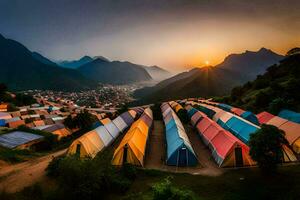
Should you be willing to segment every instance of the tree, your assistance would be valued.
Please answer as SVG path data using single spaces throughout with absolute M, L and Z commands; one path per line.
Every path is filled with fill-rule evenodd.
M 194 193 L 192 191 L 175 187 L 172 183 L 171 181 L 172 177 L 168 177 L 157 183 L 152 186 L 153 196 L 153 200 L 194 200 L 198 199 Z
M 251 158 L 257 162 L 259 167 L 265 172 L 272 172 L 276 171 L 277 165 L 277 164 L 282 162 L 283 160 L 283 150 L 282 152 L 283 145 L 288 145 L 288 141 L 285 139 L 284 132 L 276 127 L 271 125 L 262 125 L 260 130 L 259 130 L 250 136 L 249 147 L 250 145 L 250 154 Z
M 71 129 L 75 128 L 84 129 L 89 129 L 97 120 L 96 116 L 90 114 L 86 109 L 78 114 L 73 118 L 70 116 L 67 117 L 64 122 L 64 125 Z

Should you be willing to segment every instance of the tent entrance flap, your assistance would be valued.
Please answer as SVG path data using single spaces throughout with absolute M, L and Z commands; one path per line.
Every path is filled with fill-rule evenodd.
M 184 147 L 178 150 L 180 151 L 178 152 L 179 156 L 178 162 L 178 166 L 187 166 L 188 164 L 188 159 L 187 161 L 188 155 L 188 153 L 186 148 Z
M 128 145 L 127 143 L 124 147 L 123 152 L 124 150 L 122 163 L 125 164 L 127 163 L 127 159 L 128 149 Z
M 76 149 L 76 154 L 79 155 L 80 155 L 81 144 L 77 144 Z
M 235 150 L 235 161 L 236 167 L 242 167 L 244 165 L 243 162 L 242 148 L 240 147 L 236 147 Z

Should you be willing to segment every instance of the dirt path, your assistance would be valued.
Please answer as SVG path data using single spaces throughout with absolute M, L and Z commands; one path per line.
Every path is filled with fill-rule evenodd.
M 164 125 L 162 121 L 154 121 L 154 124 L 152 133 L 150 135 L 148 148 L 146 156 L 145 165 L 146 168 L 162 168 L 164 164 L 163 163 L 164 158 L 165 154 L 164 139 Z
M 152 134 L 150 136 L 149 141 L 148 152 L 146 156 L 145 164 L 145 168 L 150 169 L 155 169 L 174 172 L 183 173 L 197 174 L 201 175 L 216 176 L 223 174 L 223 169 L 221 169 L 216 165 L 212 159 L 211 154 L 202 142 L 190 125 L 186 126 L 185 127 L 188 136 L 191 142 L 199 161 L 198 165 L 194 167 L 179 167 L 167 166 L 164 162 L 166 153 L 164 145 L 165 141 L 164 134 L 164 125 L 162 121 L 154 121 L 154 126 Z
M 47 178 L 45 172 L 45 170 L 52 158 L 55 157 L 62 155 L 66 153 L 67 149 L 64 149 L 48 155 L 27 161 L 28 162 L 18 163 L 20 164 L 11 165 L 0 168 L 0 191 L 4 190 L 7 192 L 15 192 L 20 190 L 35 183 Z

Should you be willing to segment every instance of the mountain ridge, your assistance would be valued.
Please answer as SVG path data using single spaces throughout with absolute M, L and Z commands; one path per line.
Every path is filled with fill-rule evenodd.
M 136 102 L 151 103 L 157 101 L 161 101 L 180 98 L 197 97 L 195 96 L 209 97 L 229 93 L 233 87 L 246 82 L 250 80 L 261 72 L 266 70 L 269 65 L 276 63 L 284 57 L 275 53 L 267 49 L 263 48 L 256 52 L 247 51 L 241 54 L 231 54 L 225 58 L 223 62 L 214 67 L 194 68 L 187 72 L 183 72 L 163 81 L 152 87 L 148 87 L 137 90 L 134 93 L 134 97 L 139 100 Z M 219 83 L 219 86 L 216 86 L 215 83 Z M 255 71 L 252 74 L 251 70 Z M 222 79 L 222 82 L 218 81 Z
M 61 68 L 61 67 L 50 65 L 45 64 L 34 58 L 33 53 L 22 44 L 14 40 L 10 39 L 0 36 L 0 67 L 1 65 L 0 81 L 6 84 L 10 88 L 14 90 L 39 89 L 67 90 L 78 90 L 92 88 L 96 83 L 87 79 L 78 72 L 74 70 Z

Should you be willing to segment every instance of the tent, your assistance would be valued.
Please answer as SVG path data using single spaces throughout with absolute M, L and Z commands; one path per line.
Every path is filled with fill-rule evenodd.
M 245 143 L 249 143 L 248 142 L 250 138 L 250 134 L 254 133 L 260 128 L 256 126 L 246 122 L 234 116 L 235 117 L 231 117 L 224 125 L 226 130 L 228 130 L 238 138 Z
M 25 121 L 23 120 L 18 120 L 14 121 L 8 122 L 8 127 L 11 128 L 16 128 L 22 125 L 25 125 Z
M 4 120 L 12 118 L 12 117 L 9 113 L 5 112 L 0 112 L 0 119 L 4 119 Z
M 99 136 L 106 147 L 110 145 L 112 142 L 114 138 L 113 137 L 109 132 L 104 126 L 101 126 L 95 129 L 95 130 Z
M 100 126 L 93 130 L 88 132 L 77 139 L 72 143 L 68 150 L 68 154 L 79 154 L 81 158 L 82 157 L 89 156 L 93 158 L 99 152 L 104 148 L 110 145 L 122 131 L 132 124 L 127 125 L 126 121 L 125 123 L 122 117 L 118 116 L 117 118 L 112 121 L 108 120 L 107 121 L 103 126 Z M 130 112 L 124 112 L 129 114 L 125 115 L 131 117 L 132 119 L 132 114 L 128 113 Z
M 197 104 L 198 108 L 197 106 L 197 109 L 206 114 L 209 118 L 213 118 L 213 117 L 216 113 L 211 107 L 213 106 L 210 106 L 202 104 Z
M 65 137 L 72 134 L 72 132 L 66 128 L 63 124 L 58 123 L 56 124 L 50 125 L 46 127 L 43 129 L 41 130 L 44 131 L 49 132 L 54 134 L 58 136 L 58 139 L 62 139 L 60 138 Z
M 168 116 L 165 117 L 164 120 L 166 128 L 166 133 L 167 153 L 167 157 L 166 161 L 167 165 L 182 166 L 192 166 L 197 164 L 198 163 L 197 158 L 188 138 L 182 125 L 179 119 L 173 110 L 171 110 Z M 172 117 L 167 117 L 170 116 Z M 171 119 L 166 119 L 169 118 Z
M 110 118 L 103 118 L 105 119 L 101 119 L 100 121 L 103 125 L 107 124 L 111 122 Z
M 221 127 L 228 131 L 240 140 L 246 144 L 248 144 L 250 137 L 250 135 L 260 129 L 261 128 L 249 122 L 242 118 L 237 116 L 232 115 L 234 116 L 228 117 L 231 115 L 227 114 L 226 115 L 222 115 L 217 122 Z M 293 154 L 293 153 L 287 150 L 285 150 L 289 148 L 283 148 L 283 153 L 288 156 L 284 156 L 285 162 L 295 161 L 297 159 L 296 158 Z M 275 124 L 276 123 L 281 124 L 285 122 L 281 120 L 276 120 Z M 272 121 L 274 118 L 270 120 Z
M 229 105 L 221 103 L 222 104 L 218 104 L 217 106 L 222 109 L 226 111 L 230 112 L 233 107 Z
M 123 165 L 123 163 L 128 163 L 139 166 L 143 166 L 144 164 L 144 156 L 145 156 L 148 137 L 152 125 L 152 121 L 150 126 L 145 123 L 144 119 L 146 119 L 143 115 L 148 115 L 149 117 L 149 113 L 152 117 L 152 112 L 149 108 L 146 112 L 146 109 L 140 118 L 135 122 L 133 124 L 126 134 L 122 140 L 120 144 L 115 151 L 112 160 L 112 164 L 115 165 Z
M 111 122 L 109 123 L 104 125 L 104 126 L 112 137 L 115 138 L 117 138 L 120 132 L 120 131 L 117 127 L 113 122 Z
M 215 122 L 210 119 L 207 116 L 203 115 L 199 122 L 197 126 L 198 133 L 199 133 L 203 141 L 209 148 L 212 153 L 214 159 L 220 167 L 234 167 L 238 166 L 238 167 L 250 165 L 254 165 L 256 163 L 249 157 L 249 147 L 230 134 L 229 132 L 223 129 Z
M 120 131 L 121 132 L 123 132 L 128 126 L 121 116 L 119 116 L 113 120 L 113 122 L 115 125 Z
M 240 115 L 242 118 L 247 120 L 253 123 L 253 124 L 258 125 L 260 124 L 256 116 L 256 115 L 249 111 L 246 111 Z
M 231 112 L 239 116 L 241 116 L 245 111 L 239 108 L 237 108 L 233 107 L 231 110 Z
M 196 112 L 191 118 L 191 123 L 193 126 L 197 126 L 196 125 L 198 122 L 202 117 L 201 113 L 200 112 L 201 111 Z
M 265 124 L 273 125 L 277 127 L 285 132 L 285 136 L 289 143 L 292 147 L 294 151 L 298 154 L 300 154 L 300 124 L 290 121 L 287 120 L 276 116 L 274 117 Z
M 0 126 L 5 126 L 6 124 L 6 123 L 5 119 L 0 119 Z
M 274 117 L 275 117 L 275 116 L 265 111 L 263 112 L 262 112 L 256 115 L 260 124 L 262 124 L 266 123 Z
M 283 111 L 282 109 L 278 115 L 280 117 L 296 123 L 300 123 L 300 113 L 299 113 L 289 110 L 284 109 Z
M 94 130 L 92 130 L 74 141 L 71 145 L 68 150 L 68 154 L 74 154 L 78 153 L 80 157 L 95 157 L 97 153 L 101 151 L 105 146 L 103 142 L 96 131 Z
M 30 146 L 29 143 L 35 143 L 43 139 L 44 137 L 40 135 L 29 133 L 21 131 L 16 131 L 9 133 L 0 135 L 0 145 L 7 148 L 12 149 L 17 148 L 22 149 L 26 148 Z

